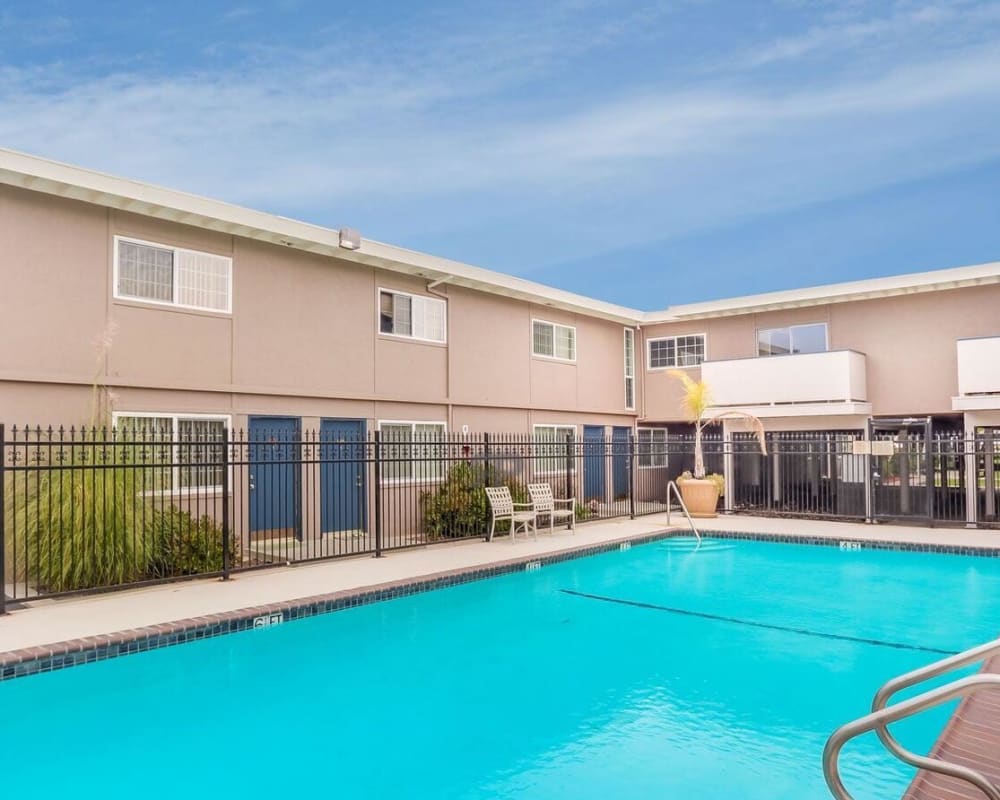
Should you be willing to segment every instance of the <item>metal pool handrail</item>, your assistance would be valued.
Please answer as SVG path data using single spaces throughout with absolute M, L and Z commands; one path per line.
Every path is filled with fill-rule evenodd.
M 982 688 L 1000 689 L 1000 675 L 989 673 L 978 673 L 952 682 L 879 710 L 841 726 L 829 738 L 823 751 L 823 771 L 828 787 L 836 800 L 854 800 L 843 784 L 839 771 L 839 754 L 848 741 L 864 733 L 884 729 L 888 724 L 908 717 L 956 698 L 971 694 Z M 973 770 L 946 762 L 915 756 L 919 763 L 911 759 L 913 755 L 901 747 L 893 752 L 905 762 L 922 768 L 968 781 L 979 788 L 989 800 L 1000 800 L 1000 790 L 984 777 Z M 957 659 L 964 654 L 946 660 Z M 926 767 L 923 762 L 930 762 Z
M 967 665 L 978 662 L 995 653 L 1000 652 L 1000 638 L 969 649 L 887 681 L 878 691 L 873 699 L 872 710 L 879 711 L 887 706 L 892 696 L 904 689 Z M 966 767 L 919 755 L 908 750 L 894 737 L 885 725 L 880 725 L 874 731 L 888 750 L 905 762 L 922 769 L 950 776 L 973 784 L 989 797 L 1000 799 L 1000 795 L 993 783 L 977 772 Z
M 671 513 L 671 508 L 670 495 L 672 491 L 688 521 L 690 527 L 697 539 L 698 545 L 701 544 L 702 538 L 685 504 L 678 487 L 675 481 L 669 481 L 667 492 L 667 524 L 670 525 Z

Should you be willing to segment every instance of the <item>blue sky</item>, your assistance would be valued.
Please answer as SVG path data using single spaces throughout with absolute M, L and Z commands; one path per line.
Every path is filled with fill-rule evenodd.
M 865 2 L 861 0 L 663 0 L 651 3 L 588 0 L 342 3 L 282 0 L 247 3 L 44 0 L 7 0 L 0 7 L 0 145 L 329 225 L 357 227 L 369 238 L 420 249 L 640 308 L 1000 259 L 1000 0 Z

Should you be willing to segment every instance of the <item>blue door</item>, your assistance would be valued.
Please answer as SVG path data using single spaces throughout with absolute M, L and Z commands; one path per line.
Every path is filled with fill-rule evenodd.
M 249 512 L 251 533 L 261 538 L 277 538 L 300 537 L 299 448 L 299 419 L 286 417 L 251 417 L 249 423 Z
M 603 503 L 605 496 L 605 471 L 604 430 L 603 426 L 584 426 L 583 443 L 584 456 L 583 460 L 584 478 L 584 501 L 595 499 Z
M 628 443 L 631 429 L 626 427 L 614 427 L 612 434 L 612 459 L 613 491 L 614 499 L 618 500 L 628 497 L 629 484 Z
M 366 527 L 366 499 L 365 422 L 361 420 L 343 420 L 327 419 L 321 421 L 320 438 L 321 523 L 323 533 L 342 531 L 363 531 Z

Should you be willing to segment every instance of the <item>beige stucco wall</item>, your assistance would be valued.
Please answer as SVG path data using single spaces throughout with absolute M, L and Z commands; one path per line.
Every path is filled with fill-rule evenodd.
M 448 345 L 414 342 L 378 333 L 377 294 L 379 287 L 428 295 L 425 280 L 15 188 L 0 186 L 0 248 L 4 281 L 0 301 L 0 420 L 50 424 L 79 424 L 91 418 L 91 388 L 95 379 L 111 389 L 117 410 L 230 413 L 235 421 L 256 414 L 445 421 L 452 430 L 525 432 L 538 423 L 630 425 L 636 415 L 624 408 L 622 325 L 444 284 L 434 292 L 448 298 Z M 830 348 L 865 352 L 868 398 L 876 415 L 949 414 L 956 389 L 956 339 L 1000 334 L 1000 286 L 974 288 L 644 327 L 636 336 L 638 413 L 648 422 L 679 421 L 679 385 L 663 371 L 645 371 L 649 338 L 705 332 L 709 360 L 755 356 L 757 328 L 822 321 L 829 324 Z M 113 236 L 129 236 L 233 257 L 233 315 L 164 308 L 112 298 Z M 540 319 L 576 327 L 578 357 L 574 364 L 536 357 L 531 354 L 531 320 Z M 800 429 L 833 420 L 769 421 L 769 427 Z M 110 350 L 102 356 L 98 342 L 108 331 L 115 330 Z
M 867 399 L 872 405 L 872 413 L 878 416 L 952 414 L 951 398 L 957 394 L 957 339 L 1000 334 L 1000 286 L 992 285 L 804 308 L 651 326 L 643 329 L 643 339 L 705 332 L 708 360 L 755 357 L 757 329 L 826 321 L 830 350 L 853 349 L 866 355 Z M 679 409 L 680 385 L 663 371 L 652 371 L 646 375 L 645 418 L 651 421 L 681 420 Z M 768 428 L 808 430 L 821 421 L 832 423 L 838 420 L 791 417 L 784 421 L 767 420 Z M 699 379 L 701 369 L 688 369 L 689 375 Z
M 7 388 L 0 395 L 0 420 L 20 419 L 39 424 L 87 422 L 92 416 L 90 397 L 94 381 L 109 388 L 116 411 L 229 413 L 236 422 L 254 414 L 442 421 L 457 429 L 528 431 L 536 411 L 549 422 L 564 413 L 580 424 L 585 417 L 606 424 L 630 424 L 635 415 L 624 408 L 623 333 L 619 325 L 444 284 L 431 293 L 422 279 L 14 188 L 0 187 L 0 250 L 4 255 L 4 291 L 0 296 L 0 379 Z M 230 256 L 233 260 L 233 314 L 221 314 L 172 308 L 113 298 L 113 237 L 117 235 Z M 383 335 L 377 329 L 377 295 L 380 288 L 448 298 L 448 343 L 434 344 Z M 531 322 L 535 317 L 577 327 L 577 362 L 565 364 L 531 355 Z M 113 332 L 110 348 L 102 354 L 99 339 Z

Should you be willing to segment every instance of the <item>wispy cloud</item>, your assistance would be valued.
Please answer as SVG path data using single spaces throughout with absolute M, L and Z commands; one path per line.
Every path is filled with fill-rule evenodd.
M 578 247 L 600 246 L 593 219 L 608 219 L 635 242 L 774 208 L 840 196 L 1000 155 L 995 129 L 1000 122 L 1000 46 L 985 33 L 994 23 L 995 4 L 967 4 L 959 14 L 952 6 L 902 4 L 880 17 L 865 17 L 860 9 L 829 8 L 817 24 L 704 56 L 712 71 L 683 71 L 660 40 L 683 35 L 672 27 L 673 6 L 637 7 L 625 14 L 599 1 L 539 4 L 530 19 L 493 12 L 471 21 L 441 13 L 382 42 L 374 32 L 326 28 L 308 48 L 222 41 L 218 65 L 159 73 L 127 67 L 81 76 L 71 61 L 31 66 L 0 65 L 0 144 L 335 224 L 334 214 L 365 213 L 391 235 L 440 226 L 495 227 L 498 219 L 544 230 L 546 214 L 558 207 L 571 215 L 550 245 L 565 259 Z M 629 82 L 588 84 L 575 70 L 602 68 L 644 43 L 653 54 Z M 799 63 L 835 52 L 845 63 L 821 72 L 795 71 Z M 876 42 L 900 44 L 895 57 L 863 60 Z M 929 32 L 943 45 L 936 49 L 909 46 Z M 794 64 L 777 79 L 754 79 L 754 74 Z
M 947 3 L 898 3 L 886 13 L 873 15 L 864 13 L 868 7 L 857 4 L 833 4 L 819 16 L 819 21 L 800 31 L 748 46 L 722 63 L 728 69 L 761 67 L 813 58 L 841 57 L 850 52 L 864 57 L 876 51 L 926 45 L 926 37 L 944 34 L 945 38 L 936 40 L 937 46 L 946 45 L 958 35 L 958 44 L 966 44 L 985 32 L 982 26 L 1000 21 L 1000 3 L 969 0 L 957 0 Z

